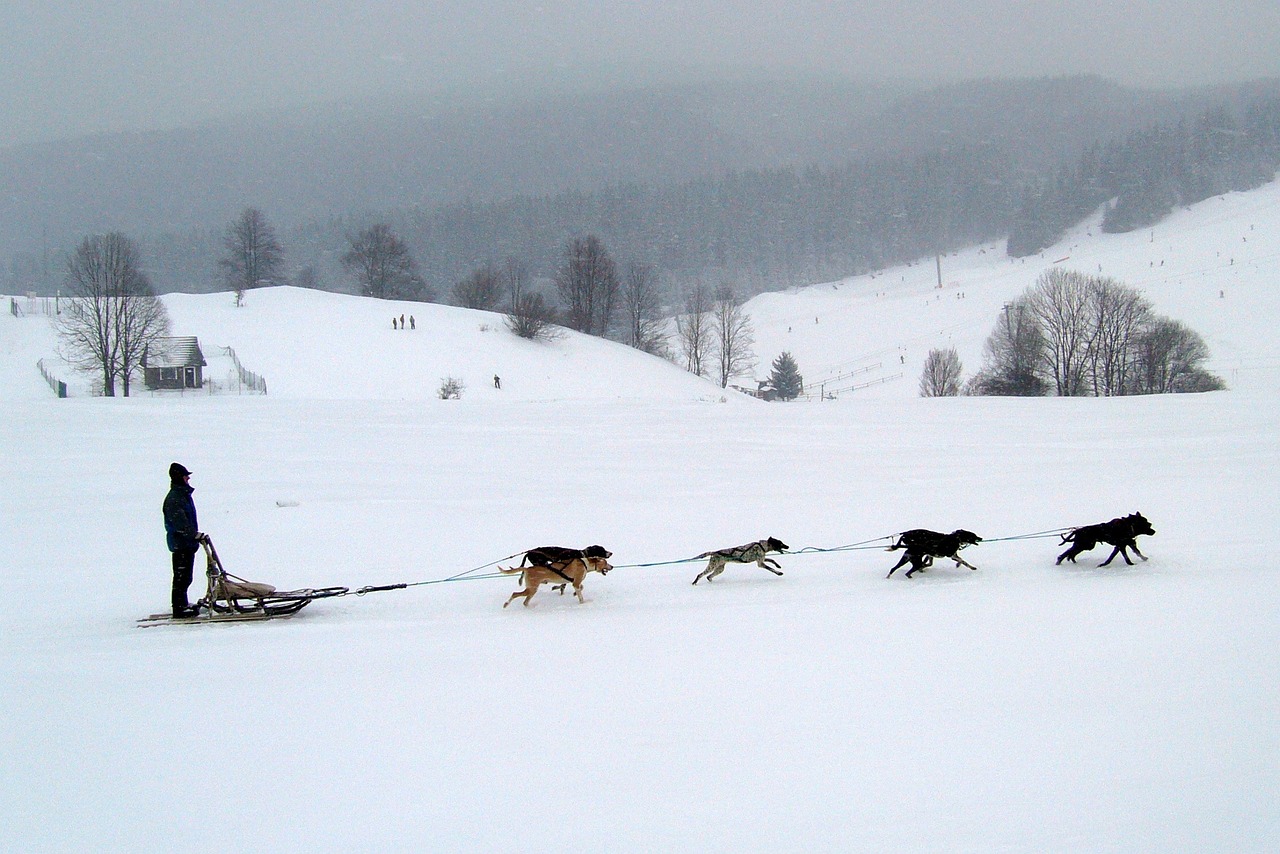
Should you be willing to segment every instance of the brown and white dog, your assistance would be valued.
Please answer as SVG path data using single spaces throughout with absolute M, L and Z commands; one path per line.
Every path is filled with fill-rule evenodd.
M 510 575 L 521 574 L 521 581 L 523 588 L 512 594 L 502 607 L 506 608 L 517 597 L 524 596 L 524 606 L 529 606 L 529 601 L 543 583 L 559 584 L 568 582 L 572 587 L 580 603 L 585 602 L 582 593 L 582 583 L 588 571 L 596 571 L 605 576 L 613 567 L 606 558 L 592 555 L 581 557 L 575 556 L 550 566 L 536 566 L 506 568 L 498 567 L 501 573 Z

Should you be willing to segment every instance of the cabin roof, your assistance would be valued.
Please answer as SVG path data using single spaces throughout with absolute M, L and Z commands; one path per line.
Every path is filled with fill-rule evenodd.
M 160 337 L 148 348 L 144 365 L 153 368 L 203 366 L 207 365 L 196 336 Z

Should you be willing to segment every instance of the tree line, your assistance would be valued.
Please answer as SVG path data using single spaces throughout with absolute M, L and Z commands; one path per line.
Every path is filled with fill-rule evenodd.
M 1201 336 L 1184 324 L 1156 313 L 1149 301 L 1133 288 L 1108 277 L 1057 268 L 1045 271 L 1031 288 L 1005 306 L 985 344 L 983 367 L 961 387 L 961 362 L 953 349 L 931 350 L 920 381 L 921 396 L 940 396 L 960 394 L 1016 396 L 1107 396 L 1210 391 L 1225 388 L 1223 380 L 1202 367 L 1211 353 Z
M 974 243 L 1006 238 L 1013 256 L 1035 253 L 1100 205 L 1115 201 L 1107 214 L 1107 229 L 1138 228 L 1169 209 L 1227 189 L 1246 188 L 1271 178 L 1280 162 L 1280 99 L 1275 85 L 1266 82 L 1188 97 L 1188 104 L 1151 107 L 1151 115 L 1189 115 L 1080 151 L 1071 146 L 1070 162 L 1056 169 L 1044 164 L 1064 155 L 1033 157 L 1026 153 L 1026 139 L 1051 147 L 1024 126 L 1007 132 L 954 133 L 952 142 L 913 145 L 885 153 L 854 154 L 842 163 L 723 172 L 694 179 L 626 183 L 595 189 L 441 204 L 424 199 L 412 208 L 395 208 L 360 216 L 345 212 L 294 223 L 277 233 L 287 255 L 278 278 L 300 286 L 351 293 L 388 287 L 412 298 L 448 300 L 452 287 L 487 258 L 519 258 L 535 281 L 550 280 L 559 263 L 561 246 L 576 235 L 596 234 L 623 257 L 642 258 L 660 270 L 673 304 L 690 283 L 732 281 L 745 295 L 858 274 Z M 213 225 L 181 233 L 143 234 L 139 240 L 152 279 L 160 289 L 205 292 L 222 288 L 226 272 L 217 260 L 223 250 L 224 230 Z M 405 246 L 414 263 L 383 283 L 371 268 L 367 284 L 354 281 L 347 262 L 351 236 L 381 223 Z M 32 251 L 11 263 L 24 288 L 56 286 L 38 270 L 48 267 L 49 251 Z M 267 277 L 251 278 L 257 258 L 248 257 L 245 277 L 250 284 Z M 1215 98 L 1218 102 L 1195 115 L 1188 111 Z M 1022 109 L 1023 123 L 1035 123 L 1034 111 Z M 1114 126 L 1097 117 L 1099 135 Z
M 1048 178 L 1031 182 L 1025 189 L 1009 229 L 1007 251 L 1011 257 L 1033 255 L 1057 241 L 1065 231 L 1105 204 L 1103 231 L 1121 233 L 1156 224 L 1176 206 L 1192 204 L 1225 192 L 1250 190 L 1272 181 L 1280 167 L 1280 94 L 1262 92 L 1237 108 L 1222 102 L 1206 108 L 1196 119 L 1156 125 L 1113 142 L 1094 144 L 1077 159 Z
M 566 240 L 592 233 L 626 256 L 641 257 L 660 271 L 675 300 L 692 283 L 733 280 L 745 295 L 862 273 L 968 245 L 1006 237 L 1010 256 L 1032 255 L 1057 240 L 1064 231 L 1106 203 L 1104 230 L 1122 232 L 1154 223 L 1176 205 L 1187 205 L 1225 191 L 1250 189 L 1271 180 L 1280 166 L 1280 95 L 1266 89 L 1239 104 L 1222 101 L 1207 107 L 1196 117 L 1158 124 L 1116 140 L 1099 141 L 1051 174 L 1028 173 L 1004 141 L 968 142 L 904 157 L 884 155 L 851 159 L 843 165 L 741 171 L 665 185 L 621 184 L 589 192 L 576 191 L 383 212 L 375 220 L 338 216 L 289 229 L 289 277 L 296 285 L 354 291 L 347 260 L 352 235 L 380 225 L 403 243 L 414 264 L 397 286 L 405 298 L 448 300 L 453 287 L 487 258 L 519 258 L 535 280 L 553 277 Z M 163 280 L 207 281 L 207 256 L 222 240 L 196 234 L 171 235 L 146 246 Z

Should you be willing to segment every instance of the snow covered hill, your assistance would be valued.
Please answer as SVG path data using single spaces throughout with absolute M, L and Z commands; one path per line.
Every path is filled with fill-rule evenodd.
M 1224 195 L 1175 213 L 1154 228 L 1123 235 L 1107 235 L 1100 232 L 1101 213 L 1074 229 L 1062 242 L 1034 258 L 1008 259 L 1001 243 L 975 247 L 941 258 L 942 289 L 936 259 L 784 294 L 763 294 L 746 307 L 754 322 L 763 376 L 770 360 L 785 349 L 795 356 L 807 383 L 843 388 L 866 384 L 856 396 L 914 396 L 926 354 L 933 347 L 956 347 L 968 377 L 982 365 L 982 347 L 1005 303 L 1023 293 L 1047 267 L 1059 266 L 1107 276 L 1143 291 L 1158 312 L 1184 322 L 1204 337 L 1214 355 L 1209 368 L 1223 377 L 1231 387 L 1274 388 L 1280 366 L 1280 342 L 1270 329 L 1280 314 L 1280 289 L 1274 286 L 1280 271 L 1280 181 L 1254 192 Z
M 941 291 L 933 261 L 751 301 L 761 366 L 787 348 L 809 381 L 883 380 L 825 403 L 764 404 L 619 346 L 574 335 L 542 346 L 514 340 L 495 315 L 283 289 L 256 292 L 237 310 L 228 295 L 166 297 L 178 334 L 199 335 L 209 352 L 228 345 L 269 383 L 270 395 L 52 396 L 34 365 L 57 347 L 44 319 L 0 317 L 0 850 L 487 851 L 1270 851 L 1280 830 L 1280 589 L 1271 566 L 1272 533 L 1280 528 L 1276 273 L 1280 272 L 1280 187 L 1203 202 L 1148 233 L 1105 237 L 1086 225 L 1043 258 L 1012 263 L 989 245 L 944 258 Z M 1053 262 L 1113 275 L 1206 336 L 1228 392 L 1114 399 L 919 399 L 915 384 L 927 348 L 952 343 L 973 371 L 996 313 Z M 191 467 L 200 517 L 231 572 L 282 587 L 408 583 L 407 589 L 318 601 L 288 621 L 138 629 L 133 619 L 166 606 L 169 570 L 159 511 L 172 459 Z M 500 607 L 516 585 L 510 578 L 444 582 L 458 573 L 484 574 L 527 548 L 604 543 L 617 569 L 586 581 L 586 605 L 543 589 L 528 607 Z M 1058 567 L 1059 539 L 1039 533 L 1138 511 L 1151 518 L 1158 534 L 1139 543 L 1150 561 L 1099 569 L 1103 548 Z M 986 540 L 964 553 L 977 572 L 942 561 L 921 576 L 888 578 L 887 536 L 914 527 L 973 530 Z M 769 536 L 788 542 L 782 578 L 743 565 L 695 588 L 696 554 Z M 465 380 L 461 401 L 435 397 L 444 376 Z M 413 313 L 417 330 L 390 330 L 400 312 Z

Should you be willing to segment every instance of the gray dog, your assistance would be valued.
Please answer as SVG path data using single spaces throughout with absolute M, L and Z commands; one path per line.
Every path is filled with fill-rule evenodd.
M 710 557 L 708 565 L 693 581 L 694 586 L 705 577 L 709 582 L 724 570 L 726 563 L 753 563 L 779 576 L 783 575 L 777 562 L 766 556 L 770 552 L 783 553 L 788 547 L 784 542 L 772 537 L 748 544 L 704 553 L 697 557 Z

